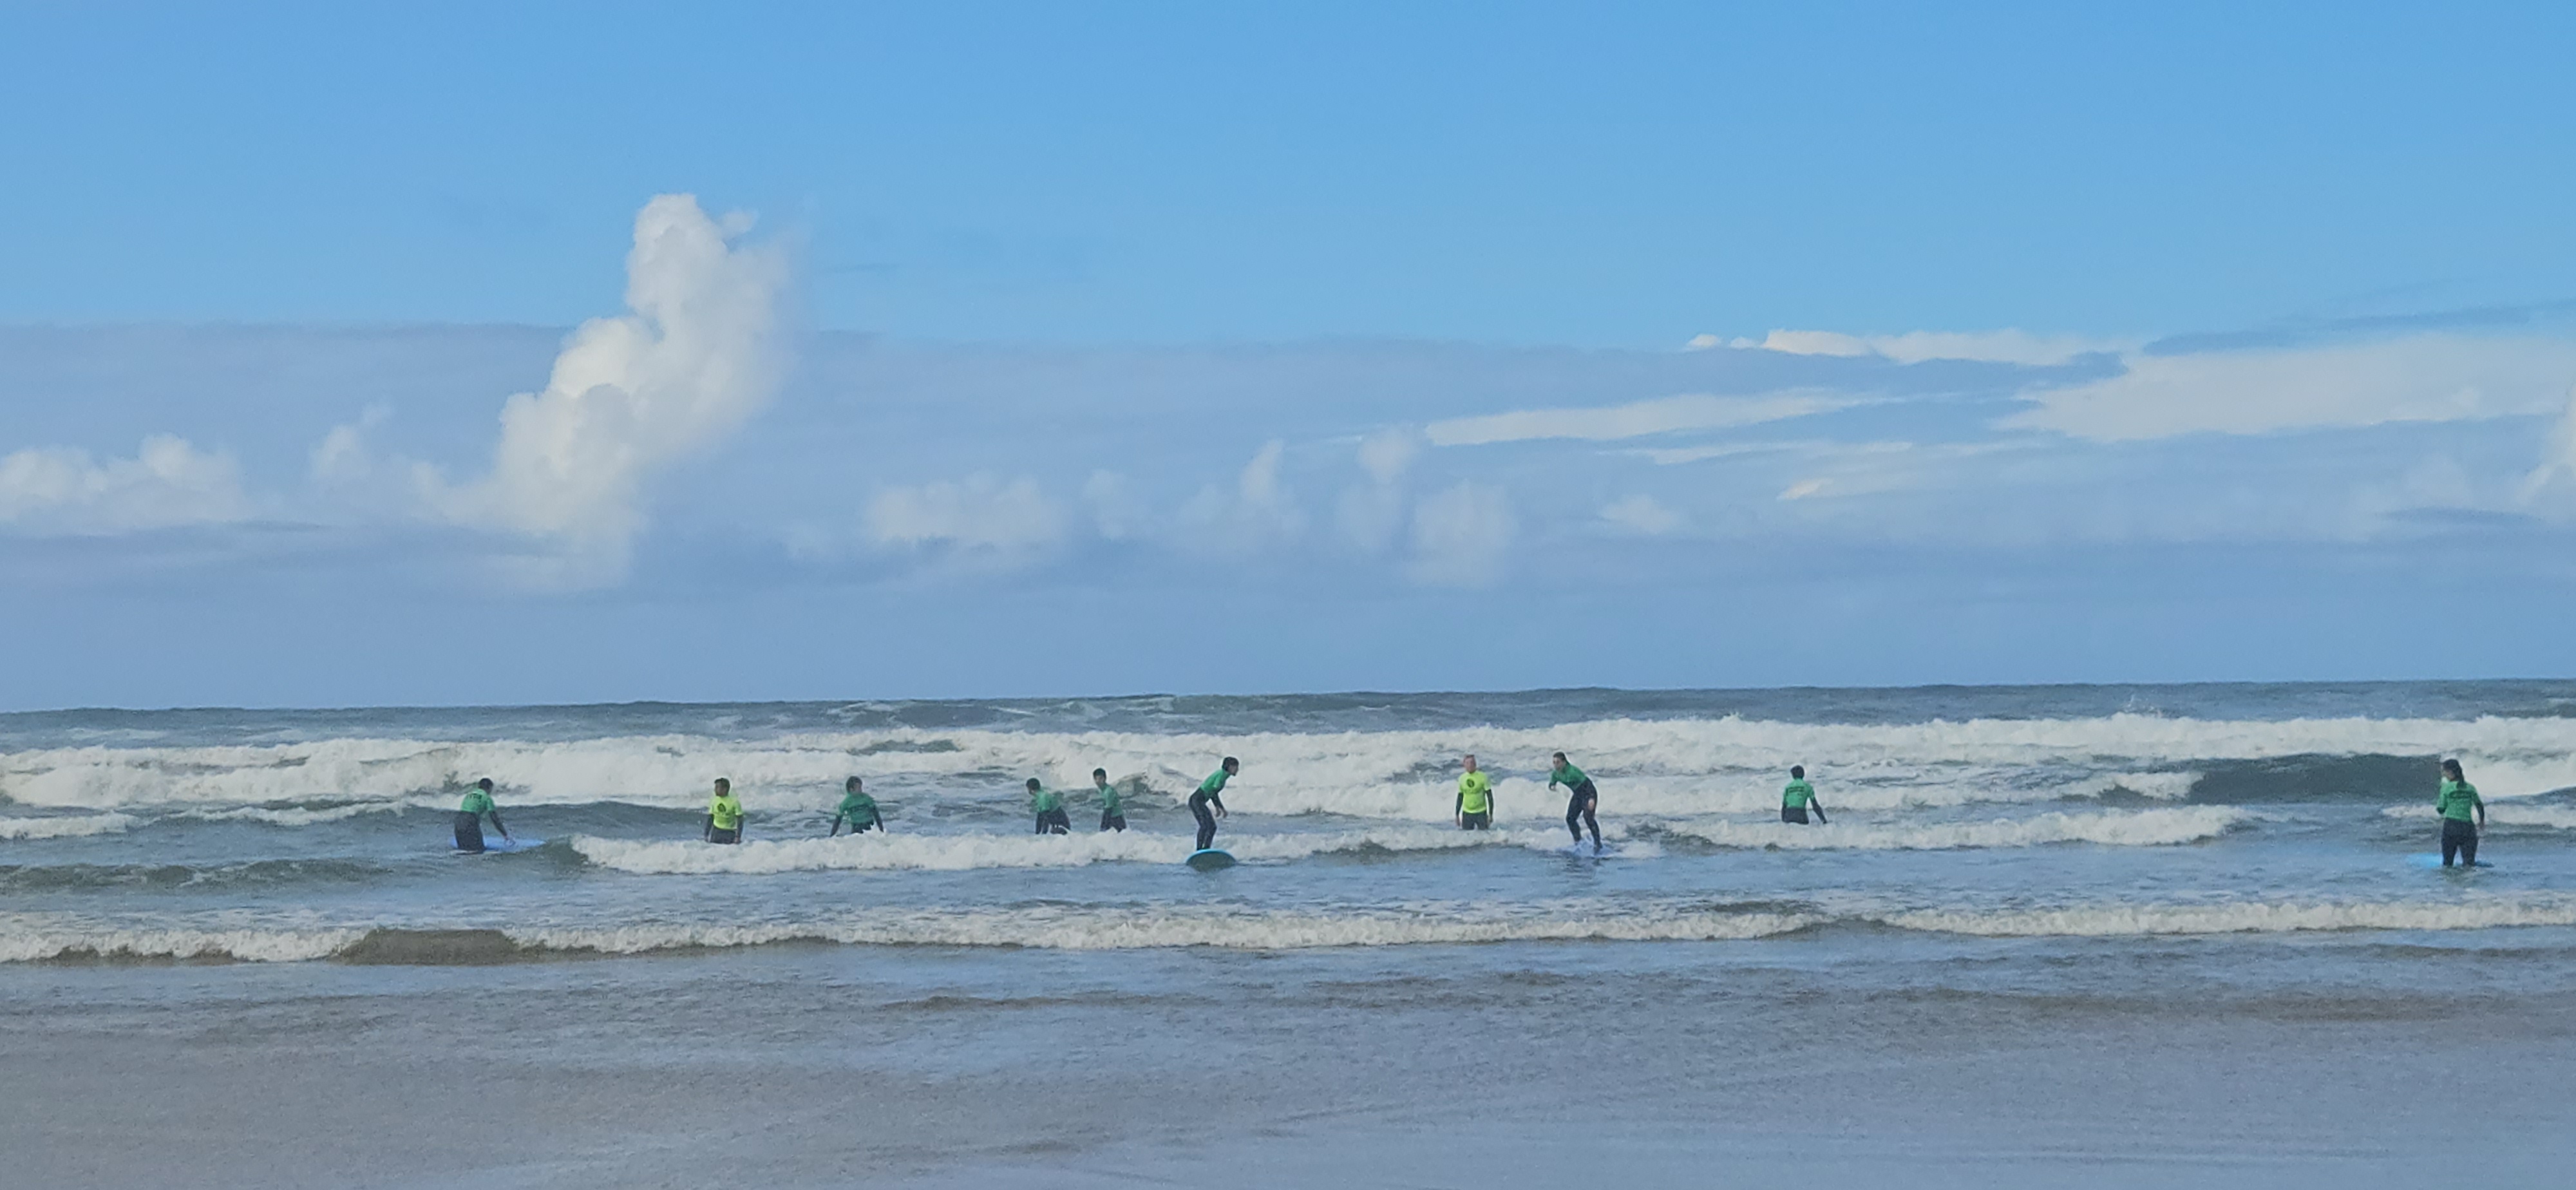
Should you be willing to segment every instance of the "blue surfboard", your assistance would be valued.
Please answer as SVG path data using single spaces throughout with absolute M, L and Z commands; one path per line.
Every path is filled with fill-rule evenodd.
M 2407 861 L 2412 865 L 2420 868 L 2439 869 L 2443 866 L 2440 855 L 2436 853 L 2409 854 Z M 2474 865 L 2478 868 L 2490 868 L 2494 864 L 2482 860 Z
M 505 854 L 532 850 L 543 846 L 547 840 L 535 838 L 500 838 L 487 836 L 484 851 L 479 854 Z M 459 851 L 458 854 L 477 854 Z
M 1185 861 L 1188 866 L 1201 871 L 1213 871 L 1233 866 L 1238 862 L 1231 854 L 1221 849 L 1210 848 L 1193 852 Z

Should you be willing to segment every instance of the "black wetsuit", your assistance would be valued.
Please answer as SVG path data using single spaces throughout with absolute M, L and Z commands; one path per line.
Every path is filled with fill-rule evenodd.
M 2443 867 L 2453 866 L 2455 856 L 2463 866 L 2475 867 L 2478 847 L 2478 831 L 2472 823 L 2464 820 L 2444 818 L 2440 843 Z
M 1808 810 L 1805 806 L 1792 806 L 1784 805 L 1780 812 L 1781 821 L 1785 823 L 1807 824 L 1811 822 Z
M 1566 823 L 1576 842 L 1581 842 L 1585 833 L 1577 825 L 1588 828 L 1596 851 L 1602 846 L 1595 811 L 1598 790 L 1587 776 L 1572 787 L 1566 818 Z
M 1217 822 L 1210 808 L 1211 802 L 1221 805 L 1213 796 L 1205 792 L 1194 792 L 1188 800 L 1188 806 L 1197 822 L 1196 849 L 1207 850 L 1212 846 L 1217 830 Z
M 455 849 L 461 852 L 480 853 L 488 849 L 480 825 L 480 814 L 460 811 L 455 814 L 454 831 Z
M 1060 834 L 1069 833 L 1070 827 L 1068 813 L 1060 808 L 1036 812 L 1035 834 Z

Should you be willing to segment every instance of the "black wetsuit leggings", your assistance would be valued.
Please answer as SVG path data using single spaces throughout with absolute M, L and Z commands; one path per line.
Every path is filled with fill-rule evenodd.
M 1058 834 L 1069 833 L 1070 827 L 1068 814 L 1059 807 L 1058 809 L 1036 812 L 1035 834 Z
M 1198 823 L 1196 846 L 1198 850 L 1208 850 L 1212 845 L 1217 829 L 1216 819 L 1210 808 L 1211 799 L 1205 793 L 1195 793 L 1188 799 L 1188 807 Z
M 1602 844 L 1595 814 L 1597 791 L 1592 781 L 1587 778 L 1573 788 L 1566 814 L 1566 823 L 1576 843 L 1580 843 L 1584 835 L 1583 827 L 1588 827 L 1596 850 Z
M 1112 810 L 1104 809 L 1101 816 L 1099 830 L 1105 832 L 1113 830 L 1123 832 L 1126 828 L 1126 821 L 1123 814 Z
M 2452 867 L 2455 854 L 2463 866 L 2475 866 L 2478 846 L 2478 833 L 2470 822 L 2445 818 L 2440 842 L 2443 867 Z
M 454 823 L 455 849 L 462 852 L 479 853 L 487 849 L 485 839 L 481 831 L 479 814 L 456 812 Z

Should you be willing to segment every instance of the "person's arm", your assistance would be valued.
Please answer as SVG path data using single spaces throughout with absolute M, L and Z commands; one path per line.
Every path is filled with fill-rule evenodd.
M 511 838 L 510 832 L 503 823 L 501 816 L 496 807 L 488 812 L 494 826 L 506 840 Z
M 832 821 L 830 830 L 826 837 L 836 837 L 843 823 L 844 815 L 836 811 Z M 856 824 L 853 822 L 853 830 L 856 831 Z
M 1463 783 L 1457 794 L 1453 811 L 1453 815 L 1457 824 L 1463 826 L 1463 814 L 1464 790 Z
M 881 832 L 887 830 L 882 818 L 881 809 L 876 807 L 872 806 L 871 811 L 872 825 Z M 853 831 L 857 833 L 854 823 Z
M 714 815 L 711 809 L 705 817 L 705 824 L 702 837 L 705 841 L 712 842 L 713 821 Z
M 1811 791 L 1809 795 L 1809 801 L 1819 825 L 1830 824 L 1820 797 Z
M 2479 830 L 2483 831 L 2487 825 L 2487 812 L 2482 797 L 2473 791 L 2471 795 L 2477 816 Z

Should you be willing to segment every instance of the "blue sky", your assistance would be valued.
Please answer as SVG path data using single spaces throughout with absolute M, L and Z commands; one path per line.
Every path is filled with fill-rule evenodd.
M 2558 54 L 2576 27 L 2563 6 L 2108 6 L 1305 5 L 451 8 L 407 15 L 320 6 L 193 12 L 108 6 L 0 12 L 0 134 L 20 183 L 0 196 L 0 614 L 24 631 L 0 706 L 536 701 L 1276 689 L 2562 675 L 2576 485 L 2576 222 L 2566 218 L 2576 127 Z

